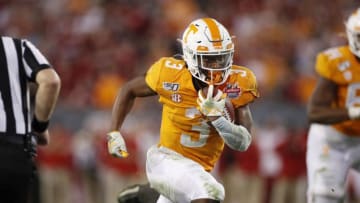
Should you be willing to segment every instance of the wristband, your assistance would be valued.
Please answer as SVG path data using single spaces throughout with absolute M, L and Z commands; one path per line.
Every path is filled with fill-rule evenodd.
M 49 120 L 47 121 L 39 121 L 34 114 L 33 119 L 31 124 L 32 128 L 33 131 L 41 133 L 48 129 L 49 124 Z

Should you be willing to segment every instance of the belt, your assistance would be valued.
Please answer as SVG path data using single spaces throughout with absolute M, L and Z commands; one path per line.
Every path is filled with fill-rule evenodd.
M 25 136 L 26 135 L 19 135 L 21 134 L 15 135 L 9 135 L 5 133 L 0 133 L 0 141 L 1 143 L 5 143 L 17 145 L 21 145 L 24 146 L 25 138 L 24 140 Z

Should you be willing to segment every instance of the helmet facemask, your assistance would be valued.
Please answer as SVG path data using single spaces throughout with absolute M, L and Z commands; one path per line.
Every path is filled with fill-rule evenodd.
M 197 78 L 209 84 L 220 84 L 224 82 L 227 78 L 230 72 L 232 61 L 233 52 L 229 51 L 226 53 L 219 54 L 213 55 L 215 54 L 208 53 L 200 54 L 202 53 L 195 54 L 196 66 L 198 70 L 198 74 L 196 74 Z

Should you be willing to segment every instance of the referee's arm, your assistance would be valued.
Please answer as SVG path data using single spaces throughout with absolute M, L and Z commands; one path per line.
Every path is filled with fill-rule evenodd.
M 54 110 L 55 106 L 59 93 L 61 84 L 60 79 L 58 75 L 54 70 L 55 69 L 48 68 L 46 69 L 40 70 L 37 74 L 36 78 L 36 82 L 38 86 L 35 99 L 35 114 L 36 118 L 40 121 L 48 121 L 50 118 Z
M 43 69 L 39 71 L 36 75 L 35 82 L 37 83 L 38 87 L 36 92 L 35 99 L 34 118 L 39 125 L 43 124 L 48 123 L 54 110 L 58 97 L 60 91 L 61 83 L 60 79 L 58 75 L 53 68 L 46 68 L 48 69 Z M 43 145 L 48 144 L 49 140 L 49 134 L 47 129 L 42 132 L 38 132 L 33 127 L 33 131 L 37 134 L 38 138 L 38 144 Z

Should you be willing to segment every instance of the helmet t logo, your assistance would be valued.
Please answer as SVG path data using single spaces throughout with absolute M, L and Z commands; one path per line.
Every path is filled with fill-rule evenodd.
M 198 28 L 193 24 L 192 23 L 189 27 L 189 28 L 186 34 L 185 33 L 184 42 L 187 43 L 187 39 L 189 35 L 191 32 L 195 34 L 197 31 L 198 33 Z

